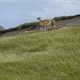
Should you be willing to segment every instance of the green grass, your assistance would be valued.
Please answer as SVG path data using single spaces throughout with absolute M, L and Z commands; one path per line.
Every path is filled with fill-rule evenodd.
M 76 27 L 70 27 L 66 28 L 66 27 L 59 29 L 51 31 L 41 32 L 31 31 L 23 34 L 10 37 L 6 37 L 0 38 L 0 80 L 80 80 L 80 27 Z

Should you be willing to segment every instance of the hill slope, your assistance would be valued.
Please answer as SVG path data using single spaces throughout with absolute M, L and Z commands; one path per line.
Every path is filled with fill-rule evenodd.
M 0 80 L 80 80 L 80 27 L 76 27 L 70 27 L 66 28 L 66 27 L 56 30 L 52 31 L 40 32 L 31 31 L 27 33 L 24 33 L 24 34 L 11 37 L 6 37 L 0 38 Z
M 64 20 L 60 20 L 58 21 L 57 22 L 56 26 L 59 27 L 69 26 L 80 25 L 80 16 L 73 18 Z
M 6 30 L 0 31 L 0 37 L 9 36 L 17 35 L 18 34 L 22 32 L 33 30 L 36 30 L 38 27 L 39 29 L 38 22 L 32 22 L 30 23 L 25 23 L 16 27 L 12 28 Z M 58 18 L 55 17 L 56 23 L 56 28 L 60 28 L 66 26 L 66 27 L 69 26 L 79 26 L 80 24 L 80 14 L 79 15 L 69 16 L 56 17 Z

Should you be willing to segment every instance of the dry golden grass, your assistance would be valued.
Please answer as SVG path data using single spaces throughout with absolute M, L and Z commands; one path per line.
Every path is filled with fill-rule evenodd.
M 0 80 L 80 80 L 80 27 L 71 27 L 65 28 L 66 27 L 56 30 L 43 32 L 39 32 L 33 31 L 29 32 L 19 35 L 10 37 L 6 37 L 0 38 Z

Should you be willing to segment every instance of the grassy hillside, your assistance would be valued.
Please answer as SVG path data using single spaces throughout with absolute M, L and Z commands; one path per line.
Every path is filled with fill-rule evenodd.
M 72 19 L 73 18 L 80 17 L 80 14 L 76 14 L 78 15 L 68 16 L 62 16 L 53 18 L 57 21 L 60 20 L 62 20 Z
M 56 29 L 52 31 L 40 32 L 32 31 L 25 33 L 21 35 L 17 35 L 12 37 L 6 37 L 0 38 L 0 80 L 80 80 L 80 26 L 76 26 L 72 27 L 66 27 L 56 30 Z
M 67 25 L 72 24 L 70 25 L 74 24 L 72 25 L 76 24 L 75 25 L 79 24 L 80 26 L 80 14 L 76 14 L 78 15 L 66 16 L 61 16 L 53 18 L 56 20 L 56 27 L 64 25 L 62 26 Z M 19 31 L 20 29 L 20 31 L 25 29 L 29 31 L 30 30 L 36 30 L 34 29 L 38 28 L 38 22 L 31 22 L 29 23 L 25 23 L 15 27 L 7 29 L 3 30 L 5 29 L 1 30 L 0 31 L 0 35 L 5 34 L 10 32 Z M 76 20 L 76 18 L 77 18 L 77 19 Z M 78 20 L 78 18 L 79 18 L 79 19 Z M 71 21 L 71 19 L 72 19 L 72 20 Z M 68 21 L 67 22 L 67 20 L 68 20 Z

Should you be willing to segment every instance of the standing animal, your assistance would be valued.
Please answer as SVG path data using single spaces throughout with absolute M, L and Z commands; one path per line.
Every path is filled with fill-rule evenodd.
M 55 20 L 53 19 L 45 20 L 41 20 L 41 17 L 38 17 L 37 20 L 39 20 L 39 23 L 41 27 L 42 27 L 45 31 L 47 27 L 50 28 L 50 27 L 54 27 L 55 29 Z

